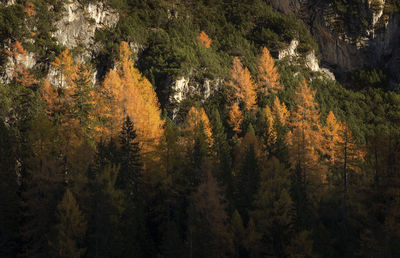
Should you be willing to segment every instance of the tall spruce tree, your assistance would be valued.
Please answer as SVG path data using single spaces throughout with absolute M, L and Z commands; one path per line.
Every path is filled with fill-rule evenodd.
M 224 127 L 221 120 L 220 115 L 217 109 L 213 109 L 213 115 L 211 120 L 212 124 L 213 137 L 214 139 L 212 148 L 216 155 L 215 157 L 216 165 L 216 177 L 220 185 L 225 192 L 226 199 L 230 202 L 232 202 L 233 188 L 233 179 L 230 149 Z
M 120 165 L 120 170 L 117 181 L 117 187 L 118 187 L 126 192 L 127 196 L 136 195 L 138 192 L 138 186 L 140 185 L 142 178 L 142 174 L 141 176 L 143 166 L 140 154 L 140 149 L 135 128 L 129 116 L 127 116 L 124 121 L 120 135 L 119 161 Z

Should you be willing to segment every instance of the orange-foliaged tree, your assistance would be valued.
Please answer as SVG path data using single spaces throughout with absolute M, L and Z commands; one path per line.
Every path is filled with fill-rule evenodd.
M 59 84 L 61 88 L 65 88 L 72 87 L 74 83 L 74 81 L 77 77 L 78 67 L 75 63 L 71 53 L 67 47 L 63 52 L 61 52 L 59 56 L 54 59 L 56 60 L 50 64 L 52 65 L 58 69 L 59 80 Z
M 264 111 L 264 115 L 266 119 L 267 124 L 266 125 L 267 127 L 265 131 L 266 144 L 269 146 L 273 146 L 276 143 L 277 139 L 276 124 L 276 120 L 269 106 L 267 106 Z
M 279 98 L 276 96 L 274 101 L 273 110 L 273 114 L 280 122 L 283 126 L 287 125 L 290 114 L 285 104 L 280 102 Z
M 328 160 L 330 163 L 335 164 L 337 157 L 337 146 L 339 139 L 339 133 L 341 130 L 342 125 L 341 124 L 336 118 L 333 112 L 331 111 L 330 111 L 327 117 L 326 121 L 326 125 L 323 129 L 325 141 L 325 148 Z
M 354 171 L 358 171 L 360 169 L 359 162 L 363 160 L 365 155 L 361 148 L 357 145 L 350 129 L 345 122 L 342 123 L 338 121 L 332 111 L 330 111 L 327 117 L 326 122 L 326 126 L 324 127 L 325 149 L 328 159 L 334 168 L 341 170 L 344 174 L 345 177 L 347 169 Z
M 5 51 L 6 54 L 11 58 L 12 58 L 14 63 L 15 63 L 15 67 L 12 76 L 15 81 L 16 82 L 22 84 L 22 85 L 27 87 L 31 86 L 36 83 L 36 79 L 35 78 L 25 65 L 25 62 L 27 57 L 27 53 L 19 41 L 16 41 L 10 48 L 10 49 Z
M 140 74 L 139 70 L 134 67 L 131 50 L 126 42 L 122 42 L 120 48 L 120 54 L 119 59 L 116 64 L 116 70 L 110 70 L 105 77 L 103 92 L 109 99 L 105 102 L 109 107 L 104 111 L 108 111 L 109 125 L 109 132 L 112 136 L 117 133 L 122 124 L 124 117 L 129 116 L 133 121 L 138 137 L 143 152 L 147 152 L 152 151 L 162 135 L 163 125 L 161 118 L 161 113 L 158 100 L 155 92 L 150 82 Z
M 279 81 L 280 76 L 278 70 L 275 66 L 274 60 L 270 54 L 269 50 L 265 47 L 264 47 L 260 58 L 258 64 L 258 73 L 257 80 L 259 88 L 263 91 L 264 95 L 267 96 L 271 93 L 276 94 L 278 91 L 283 89 L 283 88 Z
M 207 34 L 203 31 L 202 31 L 197 38 L 197 39 L 201 46 L 202 46 L 208 49 L 209 48 L 210 48 L 212 41 Z
M 228 120 L 229 125 L 233 128 L 233 131 L 237 134 L 239 134 L 241 131 L 241 124 L 243 120 L 243 115 L 239 107 L 238 103 L 234 103 L 230 109 L 229 114 L 229 122 Z
M 192 106 L 188 113 L 186 120 L 185 129 L 185 131 L 189 134 L 195 135 L 195 134 L 199 133 L 199 130 L 204 130 L 204 132 L 208 139 L 209 147 L 211 147 L 213 140 L 211 125 L 208 117 L 206 113 L 205 112 L 204 108 L 200 108 L 193 106 Z
M 234 90 L 234 96 L 235 100 L 244 103 L 244 108 L 247 110 L 254 110 L 258 107 L 256 106 L 257 96 L 257 86 L 252 79 L 249 71 L 245 66 L 244 68 L 242 64 L 238 57 L 235 57 L 233 61 L 233 66 L 231 70 L 231 80 L 226 84 Z
M 310 185 L 317 186 L 324 182 L 326 178 L 326 166 L 320 162 L 320 155 L 325 153 L 322 130 L 319 121 L 320 117 L 318 109 L 318 105 L 314 99 L 315 91 L 311 90 L 310 88 L 305 81 L 300 83 L 296 92 L 295 101 L 296 106 L 291 115 L 291 119 L 290 124 L 291 130 L 288 134 L 287 139 L 289 155 L 289 160 L 293 169 L 295 169 L 301 176 L 304 185 Z

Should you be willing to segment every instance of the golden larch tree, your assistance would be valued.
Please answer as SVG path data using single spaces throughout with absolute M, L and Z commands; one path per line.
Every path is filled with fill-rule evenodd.
M 285 104 L 280 102 L 279 98 L 276 96 L 274 101 L 273 110 L 274 117 L 278 118 L 280 122 L 282 125 L 286 125 L 288 121 L 290 114 Z
M 58 69 L 59 83 L 60 87 L 63 88 L 73 87 L 74 80 L 77 78 L 78 66 L 79 65 L 75 64 L 74 60 L 71 53 L 67 47 L 65 50 L 61 52 L 59 56 L 55 58 L 54 62 L 50 63 L 52 65 Z
M 139 141 L 142 145 L 142 151 L 145 153 L 152 150 L 162 135 L 162 129 L 163 123 L 161 119 L 161 114 L 158 99 L 152 85 L 146 78 L 142 76 L 138 69 L 134 67 L 131 50 L 126 42 L 122 42 L 120 48 L 120 54 L 119 59 L 116 64 L 116 71 L 110 70 L 105 77 L 103 92 L 108 98 L 106 102 L 110 107 L 108 109 L 109 113 L 108 115 L 111 121 L 110 133 L 113 134 L 117 133 L 122 124 L 124 117 L 128 115 L 133 121 L 138 137 Z
M 24 12 L 29 16 L 27 17 L 31 17 L 31 16 L 36 14 L 35 7 L 33 3 L 29 1 L 28 0 L 25 4 Z
M 231 70 L 231 80 L 226 84 L 234 90 L 234 97 L 239 101 L 243 102 L 245 105 L 245 109 L 250 110 L 255 110 L 257 106 L 256 107 L 257 95 L 257 85 L 253 81 L 250 74 L 249 70 L 245 67 L 244 68 L 242 64 L 238 57 L 235 57 L 233 61 L 233 66 Z
M 339 138 L 339 132 L 341 129 L 341 124 L 336 118 L 333 112 L 331 111 L 330 111 L 327 117 L 325 126 L 323 129 L 324 134 L 325 148 L 324 148 L 329 161 L 333 164 L 335 163 L 336 153 L 336 148 Z
M 267 128 L 266 128 L 264 137 L 266 138 L 266 143 L 268 146 L 272 146 L 276 143 L 277 139 L 277 135 L 275 123 L 276 123 L 274 116 L 269 106 L 267 106 L 264 111 L 264 116 L 265 114 Z
M 26 55 L 27 53 L 19 41 L 16 41 L 10 48 L 9 50 L 5 50 L 6 54 L 12 59 L 15 65 L 13 72 L 12 78 L 18 83 L 22 84 L 22 85 L 27 87 L 31 86 L 36 83 L 36 79 L 35 78 L 25 65 L 26 60 L 27 56 Z
M 204 109 L 205 108 L 200 108 L 192 106 L 188 113 L 187 117 L 186 118 L 185 131 L 189 133 L 190 134 L 195 134 L 199 132 L 199 130 L 203 130 L 206 135 L 208 139 L 209 145 L 210 148 L 214 140 L 213 139 L 211 125 L 208 117 Z
M 46 105 L 46 112 L 50 118 L 54 118 L 56 112 L 60 109 L 59 104 L 60 106 L 60 102 L 58 100 L 58 95 L 56 91 L 56 88 L 48 81 L 50 80 L 45 79 L 42 84 L 40 90 L 42 98 L 45 101 Z
M 340 125 L 338 132 L 338 136 L 335 142 L 335 147 L 334 151 L 335 155 L 334 166 L 338 169 L 343 171 L 343 181 L 345 193 L 347 190 L 347 181 L 348 169 L 356 172 L 360 170 L 360 161 L 364 160 L 365 154 L 357 145 L 350 129 L 345 122 Z
M 202 46 L 208 49 L 209 48 L 210 48 L 212 41 L 207 34 L 203 31 L 201 31 L 201 32 L 197 38 L 197 39 L 201 46 Z
M 312 184 L 315 186 L 320 184 L 326 180 L 326 168 L 320 161 L 320 155 L 325 152 L 323 148 L 323 136 L 321 127 L 319 121 L 320 117 L 318 109 L 318 105 L 314 99 L 315 91 L 311 90 L 304 79 L 297 88 L 295 99 L 295 108 L 291 115 L 291 119 L 290 124 L 291 130 L 288 134 L 287 139 L 289 155 L 289 160 L 293 169 L 295 169 L 300 174 L 305 185 Z
M 228 120 L 229 125 L 233 128 L 233 131 L 237 134 L 239 134 L 241 131 L 241 124 L 243 120 L 243 115 L 239 107 L 238 103 L 235 102 L 231 107 L 229 113 L 229 122 Z
M 258 74 L 257 78 L 259 87 L 267 97 L 271 93 L 277 94 L 276 93 L 283 88 L 279 81 L 280 76 L 278 70 L 275 66 L 274 60 L 270 54 L 269 50 L 265 47 L 264 47 L 260 58 L 258 64 Z

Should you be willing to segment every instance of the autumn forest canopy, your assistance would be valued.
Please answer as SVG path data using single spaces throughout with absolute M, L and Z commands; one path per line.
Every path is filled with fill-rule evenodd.
M 21 1 L 9 6 L 0 4 L 1 72 L 10 77 L 0 85 L 0 257 L 323 257 L 400 257 L 400 111 L 400 95 L 398 91 L 366 86 L 361 79 L 346 87 L 319 72 L 313 71 L 304 63 L 306 54 L 319 52 L 317 44 L 301 22 L 272 9 L 266 1 L 141 1 L 108 0 L 104 2 L 116 10 L 120 17 L 115 29 L 97 30 L 95 39 L 102 47 L 97 56 L 81 59 L 83 46 L 71 49 L 57 42 L 52 35 L 54 23 L 62 14 L 62 0 Z M 299 60 L 276 59 L 280 48 L 296 37 L 299 42 Z M 26 67 L 30 53 L 35 53 L 38 66 Z M 82 0 L 81 5 L 93 4 L 98 1 Z

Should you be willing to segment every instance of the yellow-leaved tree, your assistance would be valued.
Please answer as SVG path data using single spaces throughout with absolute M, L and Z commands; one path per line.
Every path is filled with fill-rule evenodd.
M 273 109 L 273 113 L 275 117 L 279 119 L 280 123 L 284 126 L 287 125 L 287 124 L 290 114 L 285 104 L 280 102 L 279 98 L 276 95 L 274 102 Z
M 204 108 L 192 106 L 188 113 L 187 118 L 186 116 L 185 129 L 186 133 L 191 134 L 189 135 L 194 135 L 198 133 L 202 130 L 203 130 L 208 139 L 209 148 L 210 147 L 211 147 L 213 142 L 212 131 L 210 122 L 208 117 L 206 113 L 205 112 Z
M 270 54 L 269 50 L 265 47 L 264 47 L 260 58 L 258 64 L 258 74 L 257 79 L 259 88 L 262 89 L 263 93 L 267 96 L 271 93 L 277 94 L 276 93 L 283 88 L 279 81 L 280 76 L 276 67 L 275 66 L 274 60 Z
M 315 91 L 311 90 L 304 79 L 299 85 L 296 92 L 295 101 L 295 109 L 292 111 L 290 124 L 291 130 L 288 134 L 287 139 L 289 155 L 289 160 L 293 169 L 301 176 L 304 185 L 311 185 L 314 187 L 318 187 L 326 180 L 326 167 L 320 161 L 320 155 L 324 153 L 323 144 L 323 136 L 321 127 L 319 122 L 320 116 L 318 108 L 318 105 L 314 99 Z
M 158 99 L 151 83 L 135 68 L 131 50 L 126 42 L 121 42 L 119 59 L 116 63 L 116 70 L 110 70 L 105 77 L 103 92 L 108 98 L 105 102 L 110 107 L 104 110 L 109 112 L 108 117 L 110 121 L 109 128 L 109 134 L 114 135 L 120 131 L 124 117 L 129 116 L 132 120 L 137 133 L 141 148 L 144 153 L 152 151 L 162 135 L 163 125 Z
M 12 58 L 15 65 L 15 66 L 12 77 L 16 82 L 21 84 L 24 86 L 29 87 L 36 83 L 36 80 L 32 73 L 28 70 L 25 64 L 26 59 L 27 57 L 27 53 L 19 41 L 16 41 L 10 48 L 9 50 L 5 50 L 6 54 L 11 58 Z
M 233 131 L 237 134 L 239 134 L 241 131 L 241 124 L 243 120 L 243 115 L 239 107 L 238 103 L 235 102 L 230 109 L 229 114 L 229 122 L 228 120 L 229 125 L 233 128 Z
M 267 127 L 265 131 L 265 135 L 264 135 L 266 142 L 265 142 L 267 146 L 273 146 L 276 142 L 277 140 L 276 123 L 274 116 L 269 106 L 267 106 L 264 111 L 264 114 L 266 119 Z
M 73 87 L 74 80 L 77 78 L 78 67 L 75 63 L 73 59 L 72 54 L 67 47 L 65 50 L 61 52 L 59 56 L 54 59 L 56 60 L 50 64 L 58 69 L 59 83 L 60 87 L 63 88 Z
M 205 47 L 206 48 L 210 48 L 212 40 L 209 37 L 204 31 L 202 31 L 197 38 L 197 39 L 201 46 Z
M 323 129 L 325 140 L 325 148 L 328 160 L 333 164 L 336 162 L 337 146 L 339 139 L 339 130 L 340 132 L 342 126 L 339 121 L 337 121 L 336 117 L 332 111 L 330 111 L 327 117 L 326 121 L 326 125 Z
M 233 66 L 231 70 L 231 80 L 226 84 L 234 90 L 234 97 L 236 100 L 244 103 L 244 108 L 247 110 L 255 110 L 257 106 L 256 107 L 257 95 L 257 86 L 252 79 L 249 71 L 245 66 L 244 68 L 242 64 L 238 57 L 235 57 L 233 61 Z
M 357 145 L 350 129 L 345 122 L 341 123 L 337 121 L 332 111 L 327 116 L 325 131 L 325 139 L 326 143 L 325 146 L 327 155 L 331 164 L 334 169 L 340 172 L 343 179 L 343 188 L 346 194 L 347 190 L 347 184 L 348 170 L 356 172 L 360 170 L 360 164 L 364 159 L 365 153 Z

